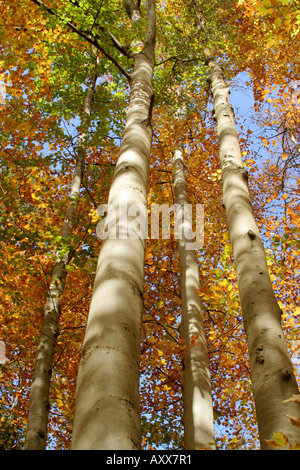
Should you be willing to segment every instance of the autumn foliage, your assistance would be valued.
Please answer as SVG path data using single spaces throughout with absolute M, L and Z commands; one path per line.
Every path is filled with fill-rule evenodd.
M 2 348 L 0 354 L 0 449 L 23 449 L 34 361 L 52 269 L 59 251 L 68 251 L 67 278 L 62 300 L 62 311 L 52 370 L 47 449 L 70 449 L 78 366 L 84 337 L 101 241 L 95 231 L 100 218 L 97 208 L 106 203 L 121 142 L 129 91 L 128 82 L 107 55 L 70 28 L 70 23 L 83 32 L 98 27 L 98 41 L 125 69 L 127 63 L 107 30 L 125 47 L 134 36 L 120 1 L 94 2 L 46 1 L 44 5 L 57 12 L 56 16 L 29 0 L 5 0 L 3 4 L 0 31 L 0 165 L 0 248 L 1 252 L 0 301 L 0 337 Z M 157 4 L 157 38 L 154 74 L 155 102 L 152 114 L 153 138 L 148 188 L 148 204 L 175 204 L 172 170 L 173 155 L 180 135 L 184 143 L 185 172 L 190 204 L 204 204 L 204 245 L 195 252 L 199 265 L 201 298 L 211 373 L 216 441 L 219 450 L 258 449 L 259 445 L 248 352 L 224 204 L 216 124 L 212 111 L 213 106 L 200 32 L 192 3 L 196 3 L 206 17 L 209 35 L 228 83 L 257 223 L 261 232 L 273 288 L 282 313 L 282 322 L 296 377 L 299 383 L 299 274 L 299 225 L 300 84 L 299 80 L 300 10 L 295 0 L 232 1 L 218 2 L 168 0 Z M 182 366 L 186 348 L 180 334 L 181 310 L 179 258 L 173 233 L 169 239 L 147 239 L 146 245 L 141 344 L 140 394 L 143 449 L 183 449 Z M 84 101 L 90 74 L 98 59 L 98 77 L 87 138 L 85 167 L 76 222 L 71 236 L 65 241 L 60 235 L 74 169 Z M 176 110 L 184 103 L 187 109 L 187 121 L 175 120 Z M 290 446 L 286 436 L 278 434 L 269 445 Z

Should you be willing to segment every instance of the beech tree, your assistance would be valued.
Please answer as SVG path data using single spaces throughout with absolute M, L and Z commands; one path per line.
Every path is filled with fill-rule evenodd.
M 46 448 L 46 442 L 49 407 L 49 391 L 53 359 L 55 348 L 55 344 L 59 329 L 59 321 L 61 314 L 61 304 L 67 273 L 67 265 L 70 261 L 72 256 L 72 250 L 65 246 L 63 250 L 58 251 L 57 256 L 57 260 L 53 268 L 45 309 L 44 317 L 41 329 L 41 334 L 36 355 L 36 362 L 30 394 L 30 401 L 25 449 L 42 450 Z M 80 190 L 82 182 L 85 164 L 86 144 L 88 129 L 88 120 L 91 113 L 93 96 L 94 96 L 97 77 L 97 71 L 95 71 L 90 81 L 84 102 L 84 117 L 81 126 L 81 133 L 76 154 L 76 161 L 70 189 L 69 203 L 61 231 L 61 236 L 62 244 L 68 244 L 68 239 L 72 233 L 76 217 L 80 196 Z
M 267 447 L 266 441 L 271 439 L 274 433 L 279 429 L 285 434 L 294 445 L 298 442 L 299 434 L 297 429 L 286 416 L 286 412 L 292 416 L 298 412 L 296 403 L 290 401 L 290 409 L 283 403 L 293 395 L 298 393 L 298 386 L 294 374 L 290 355 L 287 349 L 281 325 L 281 310 L 276 300 L 269 277 L 267 262 L 258 229 L 253 216 L 252 206 L 247 187 L 248 176 L 245 172 L 238 143 L 237 135 L 235 130 L 233 114 L 230 105 L 228 89 L 225 85 L 221 70 L 213 58 L 209 57 L 208 64 L 212 71 L 212 90 L 215 101 L 214 108 L 220 142 L 220 155 L 222 170 L 224 196 L 223 201 L 227 214 L 230 236 L 232 244 L 246 332 L 248 340 L 252 378 L 258 423 L 262 449 Z
M 180 208 L 177 214 L 179 220 L 178 227 L 179 234 L 178 247 L 180 261 L 182 320 L 180 327 L 181 334 L 185 344 L 188 348 L 183 360 L 183 382 L 184 436 L 185 448 L 190 450 L 209 449 L 215 449 L 213 422 L 213 411 L 211 389 L 209 360 L 207 352 L 206 337 L 203 322 L 200 298 L 198 293 L 199 287 L 199 273 L 198 266 L 194 251 L 189 246 L 192 242 L 191 238 L 192 231 L 191 215 L 186 210 L 189 204 L 184 173 L 183 147 L 179 143 L 174 155 L 174 185 L 176 202 Z
M 199 24 L 199 29 L 204 31 L 204 52 L 208 66 L 211 71 L 211 88 L 214 101 L 214 116 L 217 123 L 219 140 L 223 187 L 223 203 L 226 211 L 235 264 L 246 333 L 248 342 L 253 388 L 262 449 L 268 447 L 267 443 L 279 428 L 294 445 L 299 441 L 299 433 L 297 429 L 286 416 L 285 412 L 292 416 L 297 413 L 297 404 L 289 401 L 290 411 L 284 401 L 298 392 L 298 387 L 294 374 L 290 355 L 287 349 L 281 325 L 281 310 L 276 300 L 270 280 L 266 258 L 257 225 L 254 220 L 252 205 L 248 189 L 248 175 L 244 167 L 234 121 L 234 116 L 229 97 L 229 90 L 226 86 L 223 73 L 209 46 L 209 35 L 206 29 L 205 19 L 197 10 L 196 2 L 192 0 Z
M 140 449 L 139 374 L 140 333 L 142 309 L 144 252 L 144 241 L 140 234 L 131 238 L 123 238 L 121 234 L 123 219 L 121 203 L 125 200 L 128 213 L 135 204 L 147 206 L 147 186 L 152 137 L 151 118 L 154 96 L 152 86 L 156 24 L 154 0 L 148 0 L 146 36 L 141 51 L 135 54 L 133 72 L 130 78 L 130 95 L 126 122 L 119 156 L 109 194 L 108 211 L 113 207 L 116 220 L 117 239 L 105 238 L 100 252 L 91 305 L 79 369 L 72 442 L 72 449 Z M 130 1 L 124 1 L 126 10 L 134 24 L 138 18 L 136 3 Z

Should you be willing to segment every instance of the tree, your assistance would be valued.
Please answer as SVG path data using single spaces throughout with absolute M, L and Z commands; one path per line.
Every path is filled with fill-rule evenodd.
M 182 319 L 180 329 L 186 348 L 183 360 L 183 391 L 184 423 L 185 435 L 184 440 L 186 449 L 215 449 L 213 423 L 213 411 L 211 391 L 210 371 L 205 332 L 203 322 L 200 299 L 198 292 L 199 288 L 199 275 L 197 262 L 194 251 L 188 246 L 193 243 L 190 239 L 192 232 L 191 214 L 186 213 L 189 205 L 184 173 L 183 152 L 182 144 L 180 141 L 174 155 L 174 188 L 178 207 L 176 216 L 179 221 L 178 226 L 178 246 L 181 274 L 181 291 Z
M 146 207 L 147 185 L 152 135 L 151 126 L 151 118 L 153 102 L 152 77 L 154 63 L 155 25 L 155 1 L 148 0 L 146 37 L 141 51 L 134 55 L 134 67 L 130 82 L 130 95 L 126 122 L 119 156 L 109 194 L 108 211 L 112 210 L 115 217 L 115 228 L 119 237 L 115 239 L 106 238 L 103 243 L 100 254 L 78 376 L 72 445 L 72 449 L 138 449 L 140 445 L 139 382 L 139 360 L 143 286 L 144 240 L 138 232 L 133 238 L 122 239 L 124 212 L 122 213 L 122 201 L 126 200 L 125 219 L 135 205 Z M 134 2 L 126 1 L 127 10 L 131 15 L 137 8 Z
M 97 71 L 95 71 L 89 83 L 84 102 L 84 114 L 76 157 L 76 163 L 70 189 L 69 203 L 61 231 L 61 243 L 63 246 L 57 253 L 57 259 L 53 267 L 40 336 L 36 354 L 36 361 L 30 395 L 30 401 L 25 448 L 29 450 L 44 450 L 46 446 L 48 415 L 50 406 L 49 399 L 49 391 L 56 339 L 58 335 L 59 327 L 59 321 L 61 314 L 61 304 L 67 273 L 67 266 L 73 255 L 72 251 L 69 246 L 69 240 L 73 230 L 80 199 L 80 190 L 84 172 L 87 136 L 88 132 L 88 121 L 91 114 L 93 97 L 94 97 L 97 77 Z
M 295 444 L 299 439 L 299 432 L 285 416 L 286 412 L 293 414 L 298 413 L 296 407 L 293 403 L 289 412 L 282 402 L 298 392 L 298 387 L 294 374 L 290 356 L 286 344 L 281 326 L 281 310 L 275 298 L 270 279 L 264 250 L 254 218 L 247 186 L 247 177 L 243 165 L 234 126 L 233 115 L 230 105 L 228 90 L 225 85 L 220 68 L 214 59 L 209 56 L 208 63 L 212 72 L 212 90 L 215 101 L 215 114 L 220 142 L 220 155 L 223 179 L 224 203 L 227 214 L 230 234 L 234 255 L 245 326 L 248 341 L 255 401 L 262 449 L 266 447 L 266 440 L 271 438 L 276 431 L 281 430 Z

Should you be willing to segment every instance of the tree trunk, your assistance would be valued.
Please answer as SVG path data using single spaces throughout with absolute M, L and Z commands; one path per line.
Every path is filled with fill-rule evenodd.
M 207 50 L 206 55 L 208 65 L 211 71 L 211 87 L 214 100 L 214 111 L 218 129 L 223 186 L 223 200 L 227 215 L 230 237 L 232 245 L 245 328 L 247 337 L 251 369 L 253 390 L 261 445 L 261 449 L 273 449 L 266 444 L 266 440 L 272 439 L 275 432 L 280 432 L 286 435 L 292 443 L 300 442 L 300 430 L 291 424 L 290 419 L 285 415 L 298 416 L 299 409 L 297 403 L 282 403 L 294 394 L 299 393 L 290 357 L 284 337 L 281 324 L 281 310 L 277 303 L 271 283 L 264 250 L 259 231 L 254 219 L 252 205 L 248 189 L 248 177 L 243 165 L 237 134 L 235 127 L 233 110 L 229 100 L 229 91 L 225 84 L 221 68 Z
M 198 293 L 199 287 L 199 278 L 198 265 L 194 250 L 188 249 L 186 240 L 183 231 L 178 227 L 180 236 L 178 240 L 178 246 L 181 274 L 181 296 L 182 318 L 180 330 L 182 338 L 185 340 L 185 344 L 188 348 L 183 360 L 183 378 L 184 434 L 185 450 L 215 449 L 213 418 L 213 412 L 209 363 L 205 332 L 203 322 L 200 299 Z M 174 183 L 176 203 L 182 207 L 188 205 L 188 197 L 184 173 L 183 150 L 181 143 L 175 151 L 173 163 L 174 169 Z M 192 232 L 192 226 L 188 227 L 190 221 L 184 220 L 185 229 Z
M 53 268 L 51 278 L 37 350 L 34 370 L 30 393 L 30 398 L 28 419 L 26 436 L 25 441 L 25 450 L 44 450 L 46 447 L 48 416 L 50 407 L 49 392 L 51 378 L 53 357 L 55 352 L 56 339 L 58 335 L 59 321 L 61 314 L 61 303 L 67 274 L 66 267 L 69 260 L 69 254 L 64 252 L 61 256 L 60 252 Z M 62 241 L 66 240 L 72 233 L 73 228 L 79 203 L 80 189 L 83 176 L 85 161 L 85 150 L 86 130 L 89 117 L 91 112 L 92 102 L 97 77 L 96 72 L 87 91 L 84 106 L 84 116 L 82 124 L 83 131 L 81 135 L 76 157 L 76 163 L 73 175 L 69 199 L 69 203 L 61 231 Z
M 99 257 L 88 321 L 79 369 L 77 385 L 73 428 L 72 449 L 93 450 L 132 450 L 140 448 L 141 441 L 139 398 L 140 346 L 141 317 L 143 305 L 144 263 L 145 241 L 143 237 L 132 238 L 106 238 L 103 242 Z M 130 84 L 131 89 L 126 124 L 114 177 L 109 193 L 108 208 L 113 208 L 116 215 L 116 230 L 123 230 L 121 224 L 124 214 L 118 209 L 126 201 L 128 213 L 135 204 L 146 210 L 147 200 L 147 185 L 152 137 L 151 114 L 153 102 L 152 79 L 154 63 L 155 25 L 155 0 L 147 0 L 147 36 L 143 50 L 134 56 L 134 68 Z

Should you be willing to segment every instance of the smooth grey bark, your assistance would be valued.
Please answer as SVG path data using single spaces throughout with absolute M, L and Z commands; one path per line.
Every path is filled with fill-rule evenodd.
M 178 247 L 180 266 L 181 298 L 182 319 L 180 329 L 181 337 L 185 340 L 185 344 L 188 348 L 183 359 L 183 403 L 184 413 L 183 417 L 184 431 L 185 450 L 215 449 L 212 396 L 211 389 L 211 383 L 208 352 L 202 314 L 201 304 L 198 292 L 199 288 L 199 272 L 198 265 L 194 250 L 188 248 L 187 241 L 185 237 L 186 233 L 192 232 L 191 222 L 186 218 L 183 223 L 185 231 L 178 227 L 179 232 Z M 173 175 L 176 203 L 183 208 L 189 204 L 186 182 L 184 173 L 183 146 L 180 141 L 174 154 L 173 165 L 174 170 Z
M 66 267 L 69 261 L 69 253 L 66 252 L 57 254 L 57 259 L 53 267 L 50 282 L 36 355 L 32 382 L 30 392 L 30 397 L 27 427 L 24 450 L 45 450 L 46 445 L 48 417 L 50 407 L 49 392 L 56 341 L 59 331 L 59 321 L 61 314 L 61 303 L 67 275 Z M 76 162 L 72 180 L 69 198 L 69 203 L 61 231 L 62 241 L 67 240 L 72 233 L 75 221 L 80 198 L 80 189 L 84 171 L 85 159 L 85 143 L 87 136 L 87 128 L 92 106 L 92 100 L 95 89 L 97 76 L 96 72 L 90 83 L 86 96 L 84 104 L 84 114 L 82 122 L 82 130 L 76 155 Z
M 99 256 L 87 326 L 78 373 L 72 443 L 72 450 L 132 450 L 139 449 L 141 445 L 140 413 L 139 404 L 140 338 L 141 319 L 143 306 L 144 262 L 145 240 L 139 236 L 135 238 L 106 238 L 103 242 Z M 116 228 L 121 230 L 121 219 L 123 214 L 118 209 L 126 201 L 128 212 L 136 204 L 146 209 L 147 205 L 147 187 L 152 137 L 151 115 L 154 96 L 152 86 L 156 24 L 155 13 L 155 0 L 147 0 L 147 23 L 146 40 L 142 51 L 134 56 L 134 68 L 130 83 L 131 90 L 126 122 L 119 156 L 109 194 L 108 207 L 113 207 L 117 215 Z
M 280 432 L 286 435 L 293 444 L 300 441 L 300 430 L 294 426 L 286 415 L 298 417 L 299 409 L 297 403 L 282 403 L 294 394 L 298 394 L 299 390 L 293 371 L 293 367 L 282 329 L 281 320 L 281 310 L 276 300 L 270 278 L 264 249 L 258 228 L 254 218 L 252 205 L 248 188 L 248 174 L 244 167 L 234 120 L 234 114 L 229 98 L 229 91 L 226 86 L 221 68 L 211 55 L 210 50 L 206 49 L 205 53 L 208 66 L 211 72 L 211 88 L 214 100 L 214 114 L 217 124 L 219 140 L 219 151 L 222 171 L 223 191 L 223 201 L 227 216 L 230 238 L 232 246 L 249 353 L 254 397 L 261 445 L 262 449 L 274 449 L 266 444 L 266 440 L 272 440 L 274 432 Z

